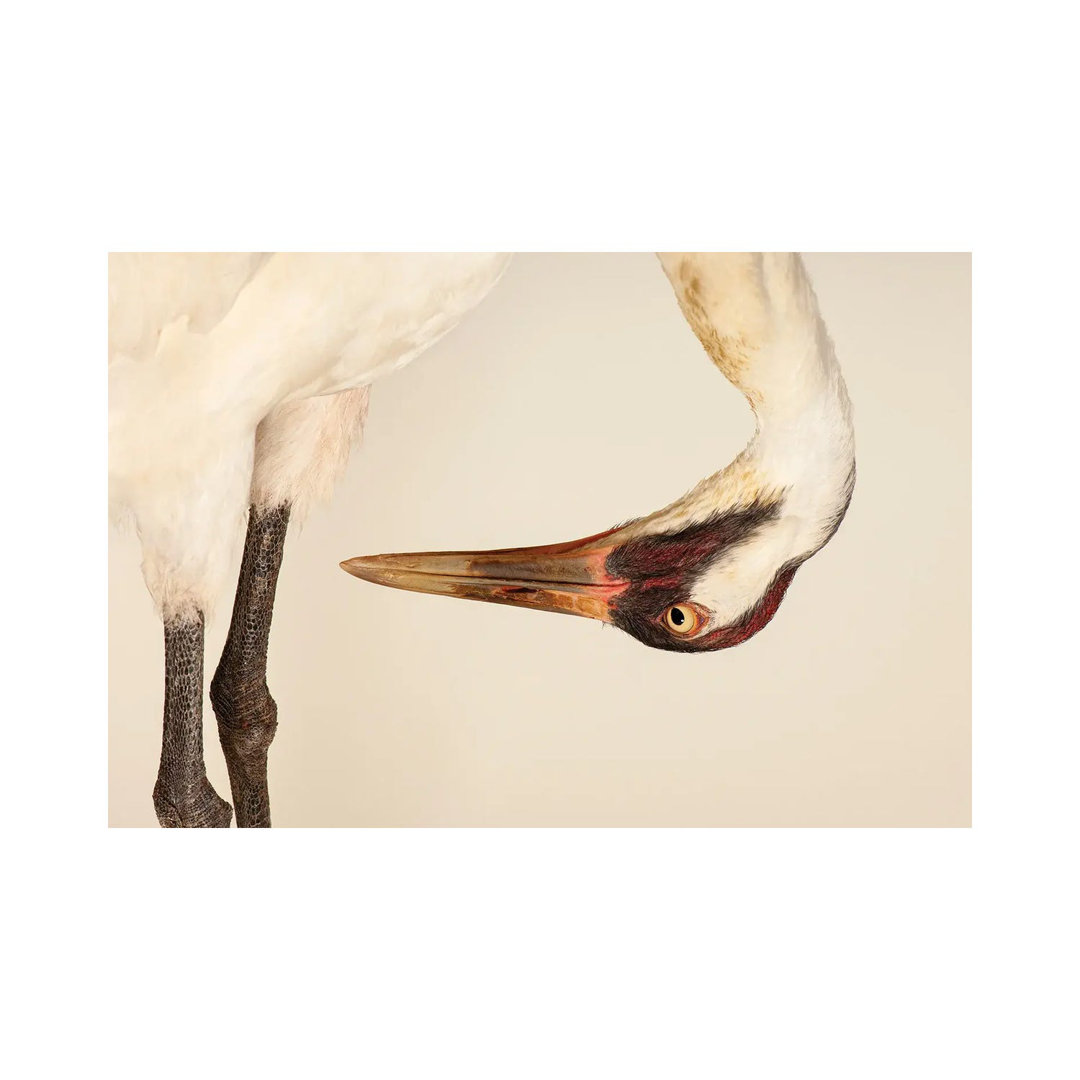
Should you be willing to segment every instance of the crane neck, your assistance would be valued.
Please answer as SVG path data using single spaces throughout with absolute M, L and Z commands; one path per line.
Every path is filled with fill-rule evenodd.
M 741 502 L 745 492 L 785 491 L 787 503 L 810 519 L 829 520 L 849 498 L 854 476 L 854 442 L 851 407 L 844 380 L 801 258 L 793 254 L 664 253 L 659 256 L 686 321 L 717 368 L 747 399 L 758 421 L 755 437 L 734 462 L 687 497 L 700 500 L 706 486 L 713 488 L 710 500 Z

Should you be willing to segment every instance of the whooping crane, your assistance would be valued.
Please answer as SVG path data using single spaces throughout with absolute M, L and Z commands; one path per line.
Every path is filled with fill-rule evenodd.
M 154 801 L 160 823 L 169 826 L 228 826 L 232 812 L 205 779 L 201 718 L 204 617 L 220 590 L 233 536 L 248 511 L 247 533 L 229 635 L 210 689 L 240 827 L 270 825 L 265 758 L 276 727 L 276 707 L 266 685 L 266 650 L 286 527 L 331 489 L 362 429 L 370 382 L 414 358 L 457 324 L 495 285 L 509 257 L 496 255 L 246 255 L 113 255 L 110 260 L 110 497 L 115 513 L 133 517 L 142 543 L 144 577 L 165 623 L 166 675 L 163 748 Z M 758 632 L 773 616 L 798 566 L 829 541 L 846 512 L 855 476 L 851 408 L 841 373 L 800 257 L 780 254 L 669 254 L 659 256 L 685 318 L 718 368 L 746 396 L 759 422 L 755 436 L 735 461 L 659 512 L 579 541 L 533 548 L 366 556 L 341 564 L 356 577 L 399 588 L 586 616 L 614 624 L 651 647 L 690 652 L 730 648 Z

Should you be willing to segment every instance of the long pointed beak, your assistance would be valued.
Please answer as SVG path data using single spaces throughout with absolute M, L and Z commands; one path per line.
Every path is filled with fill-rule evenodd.
M 350 574 L 371 582 L 407 590 L 572 614 L 610 622 L 610 599 L 625 589 L 628 583 L 608 575 L 604 565 L 613 545 L 609 541 L 615 529 L 582 540 L 546 546 L 479 551 L 407 553 L 366 556 L 349 559 L 339 564 Z

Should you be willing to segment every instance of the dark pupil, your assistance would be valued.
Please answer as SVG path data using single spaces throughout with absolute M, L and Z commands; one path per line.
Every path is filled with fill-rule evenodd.
M 671 610 L 671 620 L 674 625 L 681 627 L 686 620 L 686 616 L 683 610 L 678 607 L 673 607 Z

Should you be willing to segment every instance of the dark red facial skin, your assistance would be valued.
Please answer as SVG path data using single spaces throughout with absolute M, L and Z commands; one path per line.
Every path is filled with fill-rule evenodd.
M 683 652 L 713 651 L 738 645 L 760 631 L 773 618 L 802 558 L 782 566 L 760 600 L 736 622 L 698 635 L 680 636 L 669 629 L 664 618 L 671 605 L 689 600 L 695 580 L 729 549 L 750 540 L 765 525 L 779 516 L 783 500 L 778 500 L 754 504 L 687 527 L 672 534 L 639 537 L 613 550 L 606 560 L 606 570 L 612 576 L 629 582 L 628 587 L 610 601 L 613 623 L 650 647 Z

